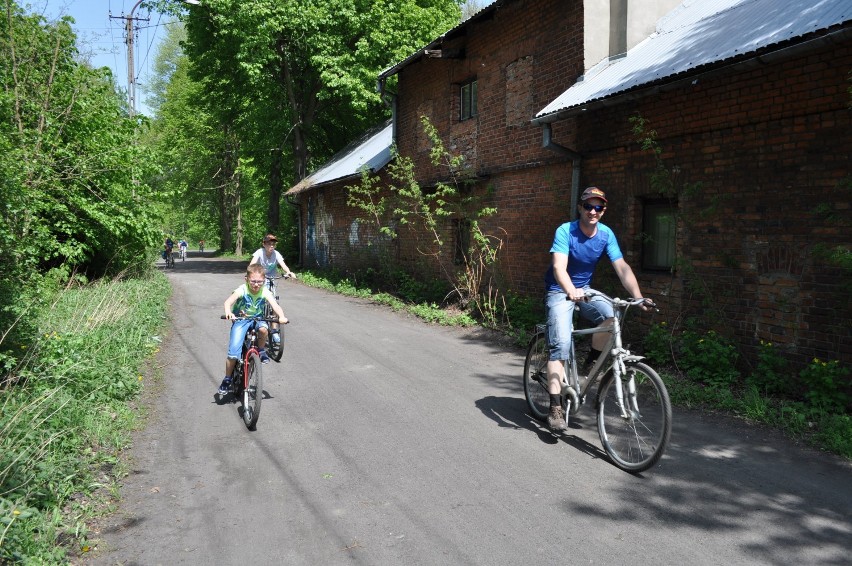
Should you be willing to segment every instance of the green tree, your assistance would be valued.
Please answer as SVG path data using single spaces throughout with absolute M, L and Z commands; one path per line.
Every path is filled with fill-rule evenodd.
M 248 169 L 242 162 L 247 159 L 262 176 L 268 198 L 266 228 L 276 231 L 280 229 L 280 202 L 283 189 L 304 177 L 312 166 L 320 164 L 366 128 L 380 121 L 387 111 L 375 89 L 376 76 L 387 66 L 405 57 L 459 21 L 459 6 L 456 0 L 407 0 L 392 3 L 361 0 L 316 0 L 305 2 L 206 0 L 203 5 L 187 8 L 183 4 L 162 0 L 161 4 L 184 13 L 187 29 L 186 52 L 191 60 L 190 77 L 203 86 L 201 95 L 206 111 L 240 140 L 238 169 Z
M 7 0 L 0 23 L 0 117 L 0 263 L 0 301 L 3 311 L 0 328 L 5 332 L 27 303 L 20 294 L 37 293 L 43 275 L 64 281 L 73 271 L 92 277 L 115 274 L 140 265 L 157 238 L 147 204 L 151 195 L 148 186 L 138 180 L 151 175 L 151 159 L 134 141 L 144 123 L 129 119 L 108 69 L 94 69 L 80 61 L 70 17 L 51 24 L 41 16 L 27 14 L 15 3 Z M 30 283 L 22 288 L 20 278 Z

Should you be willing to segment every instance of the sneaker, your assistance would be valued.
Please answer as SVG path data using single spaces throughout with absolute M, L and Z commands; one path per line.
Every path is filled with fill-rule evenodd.
M 219 387 L 218 391 L 218 395 L 223 396 L 230 392 L 231 386 L 232 381 L 230 377 L 225 377 Z
M 552 406 L 550 409 L 550 413 L 547 420 L 548 426 L 553 432 L 567 430 L 567 425 L 562 407 L 558 406 Z
M 272 338 L 273 342 L 278 343 L 282 342 L 281 341 L 280 333 L 278 332 L 273 332 L 272 334 Z
M 262 364 L 267 364 L 271 361 L 266 351 L 261 351 L 260 354 L 260 359 Z

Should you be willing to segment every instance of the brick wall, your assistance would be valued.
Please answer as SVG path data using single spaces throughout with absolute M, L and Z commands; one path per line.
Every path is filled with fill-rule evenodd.
M 672 323 L 693 315 L 735 337 L 746 352 L 761 340 L 772 341 L 799 363 L 815 357 L 852 361 L 849 274 L 825 259 L 825 250 L 841 245 L 852 249 L 852 219 L 850 186 L 852 145 L 848 89 L 852 50 L 848 43 L 788 59 L 732 70 L 642 98 L 554 123 L 553 140 L 582 154 L 581 188 L 595 183 L 611 198 L 604 222 L 615 230 L 626 259 L 635 269 L 644 293 L 656 298 Z M 398 144 L 401 152 L 415 160 L 422 184 L 445 178 L 447 171 L 429 164 L 429 144 L 419 124 L 419 116 L 427 114 L 451 152 L 465 155 L 478 178 L 477 190 L 499 213 L 484 225 L 502 241 L 497 281 L 502 288 L 533 297 L 541 296 L 555 227 L 570 218 L 571 161 L 542 147 L 542 130 L 519 117 L 531 116 L 571 85 L 582 70 L 581 2 L 543 1 L 514 2 L 443 47 L 464 47 L 465 59 L 425 59 L 402 68 L 399 78 Z M 347 207 L 342 185 L 323 188 L 310 197 L 324 226 L 314 234 L 315 251 L 305 250 L 306 263 L 348 268 L 366 258 L 388 257 L 412 270 L 433 271 L 435 267 L 405 230 L 391 243 L 378 237 L 367 224 L 353 222 L 360 213 Z M 697 192 L 679 194 L 678 254 L 684 261 L 675 273 L 644 272 L 641 267 L 642 204 L 656 196 L 649 179 L 655 162 L 634 140 L 629 119 L 639 112 L 657 133 L 665 166 L 674 172 L 675 187 L 701 186 Z M 463 121 L 458 120 L 458 86 L 474 78 L 478 81 L 478 117 Z M 623 294 L 609 266 L 600 265 L 595 286 Z M 307 196 L 299 199 L 306 219 Z
M 762 340 L 772 342 L 801 364 L 815 357 L 852 362 L 849 274 L 825 258 L 825 250 L 839 246 L 852 249 L 852 193 L 849 182 L 852 172 L 852 121 L 850 117 L 849 73 L 852 68 L 852 46 L 846 44 L 755 69 L 736 71 L 626 105 L 601 110 L 576 122 L 575 148 L 584 155 L 583 181 L 605 187 L 612 202 L 604 221 L 615 228 L 629 263 L 639 265 L 642 200 L 654 195 L 649 180 L 653 161 L 632 142 L 629 118 L 639 112 L 658 135 L 666 167 L 676 171 L 678 184 L 701 183 L 699 192 L 678 197 L 681 219 L 678 246 L 686 264 L 673 276 L 636 271 L 645 292 L 665 299 L 670 317 L 697 316 L 735 338 L 747 352 Z

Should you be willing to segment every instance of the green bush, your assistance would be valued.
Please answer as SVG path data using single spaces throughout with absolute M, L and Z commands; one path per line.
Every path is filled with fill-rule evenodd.
M 761 341 L 757 356 L 757 362 L 753 371 L 745 380 L 747 386 L 752 387 L 765 394 L 770 395 L 792 396 L 795 390 L 795 383 L 792 374 L 789 369 L 787 360 L 779 354 L 778 349 L 770 342 Z
M 650 362 L 667 366 L 672 363 L 672 347 L 673 339 L 666 322 L 651 325 L 651 326 L 645 335 L 643 343 L 644 354 Z
M 844 456 L 848 458 L 852 458 L 852 417 L 847 414 L 828 414 L 821 419 L 815 439 L 821 446 L 833 452 Z
M 678 360 L 679 365 L 689 374 L 690 378 L 701 382 L 711 387 L 722 389 L 729 388 L 738 380 L 740 375 L 736 367 L 738 356 L 735 346 L 713 330 L 702 333 L 692 330 L 685 330 L 681 336 Z
M 800 377 L 806 388 L 805 398 L 810 406 L 822 410 L 827 413 L 841 414 L 846 411 L 850 399 L 846 392 L 852 384 L 849 376 L 850 372 L 848 367 L 841 366 L 839 361 L 824 361 L 814 358 L 811 363 L 800 372 Z

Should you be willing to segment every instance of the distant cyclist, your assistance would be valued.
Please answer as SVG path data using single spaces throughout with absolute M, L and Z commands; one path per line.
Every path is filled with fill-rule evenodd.
M 183 239 L 179 240 L 179 246 L 181 258 L 184 259 L 186 258 L 186 254 L 188 246 L 187 242 Z
M 163 259 L 167 259 L 172 254 L 174 243 L 170 236 L 167 236 L 164 243 Z

